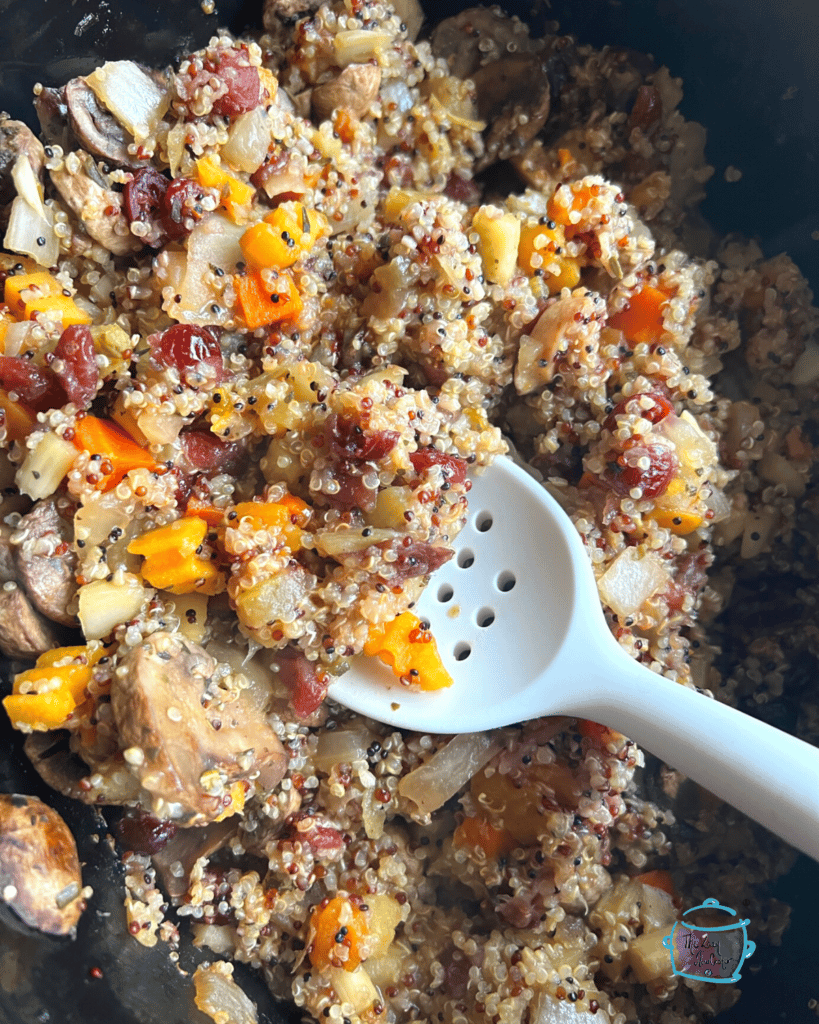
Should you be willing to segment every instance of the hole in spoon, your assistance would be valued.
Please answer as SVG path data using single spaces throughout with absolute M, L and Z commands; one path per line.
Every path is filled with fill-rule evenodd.
M 457 563 L 460 568 L 470 568 L 475 562 L 474 552 L 470 549 L 466 548 L 459 552 L 457 558 Z
M 484 628 L 489 627 L 495 620 L 495 611 L 487 606 L 478 611 L 476 618 L 477 623 L 479 627 Z
M 496 581 L 496 588 L 502 592 L 510 592 L 515 586 L 517 581 L 513 572 L 507 570 L 499 574 Z
M 447 584 L 440 585 L 437 595 L 437 600 L 441 603 L 445 603 L 451 600 L 454 594 L 454 591 L 451 585 Z
M 469 643 L 461 642 L 455 646 L 453 654 L 454 653 L 455 660 L 460 662 L 465 660 L 471 655 L 471 647 Z
M 475 519 L 475 527 L 478 532 L 486 532 L 490 530 L 493 524 L 493 517 L 491 513 L 487 511 L 483 511 L 478 513 Z

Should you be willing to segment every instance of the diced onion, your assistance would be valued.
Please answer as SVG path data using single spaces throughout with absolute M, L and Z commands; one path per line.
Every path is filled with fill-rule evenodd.
M 360 966 L 354 971 L 331 967 L 329 972 L 331 983 L 341 1003 L 346 1003 L 353 1007 L 354 1012 L 359 1015 L 370 1009 L 374 1003 L 381 1001 L 378 991 L 364 968 Z
M 168 92 L 160 88 L 154 80 L 131 61 L 115 61 L 106 63 L 87 77 L 86 81 L 98 98 L 140 144 L 155 134 L 159 122 L 168 108 L 170 100 Z
M 600 1007 L 594 1012 L 577 1010 L 572 1002 L 560 1001 L 544 989 L 538 998 L 530 1020 L 530 1024 L 610 1024 L 611 1019 L 606 1011 Z
M 221 156 L 235 167 L 248 173 L 253 173 L 258 169 L 266 157 L 271 141 L 270 123 L 263 107 L 257 107 L 236 117 L 230 131 L 228 140 L 221 150 Z
M 366 534 L 359 529 L 348 528 L 340 530 L 325 530 L 317 534 L 315 538 L 316 548 L 320 553 L 333 558 L 361 551 L 375 544 L 393 540 L 397 535 L 395 531 L 383 529 L 369 529 Z
M 46 215 L 42 195 L 42 190 L 27 155 L 21 154 L 17 159 L 12 169 L 12 178 L 18 195 L 25 200 L 30 207 L 44 219 Z
M 50 430 L 42 435 L 37 445 L 29 451 L 17 472 L 16 480 L 19 491 L 35 500 L 48 497 L 55 492 L 78 455 L 77 447 Z
M 225 925 L 201 924 L 194 924 L 192 928 L 193 934 L 193 944 L 198 948 L 207 948 L 218 955 L 232 953 L 235 948 L 235 933 L 233 929 Z
M 403 778 L 398 787 L 402 796 L 416 804 L 422 814 L 427 815 L 438 809 L 475 775 L 503 747 L 496 733 L 469 733 L 456 736 L 422 765 Z
M 194 973 L 195 1001 L 197 1008 L 212 1018 L 216 1024 L 257 1024 L 258 1020 L 256 1007 L 233 979 L 233 966 L 224 962 L 217 962 L 207 965 L 200 965 Z
M 49 207 L 42 206 L 45 216 L 41 216 L 22 196 L 18 195 L 12 202 L 9 220 L 3 244 L 7 250 L 32 257 L 41 266 L 50 267 L 55 265 L 59 256 L 59 241 L 54 231 L 53 213 Z
M 354 727 L 319 733 L 316 751 L 313 761 L 316 767 L 321 771 L 329 773 L 335 765 L 343 763 L 350 764 L 354 761 L 365 757 L 367 749 L 373 741 L 374 735 L 364 725 L 358 725 Z
M 79 602 L 79 619 L 85 635 L 87 639 L 101 639 L 108 635 L 116 626 L 135 618 L 154 592 L 144 588 L 138 578 L 130 574 L 122 573 L 118 581 L 98 580 L 80 587 L 78 598 Z
M 598 581 L 598 588 L 602 599 L 619 617 L 626 617 L 639 610 L 646 600 L 666 586 L 671 578 L 659 556 L 651 550 L 641 555 L 637 549 L 631 547 L 625 549 L 618 555 L 604 574 Z

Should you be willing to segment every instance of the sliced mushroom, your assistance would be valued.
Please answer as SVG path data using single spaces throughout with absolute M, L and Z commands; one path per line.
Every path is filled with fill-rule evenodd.
M 34 609 L 23 591 L 14 582 L 8 582 L 0 590 L 0 650 L 6 657 L 25 660 L 32 660 L 58 645 L 59 641 L 56 633 L 51 623 Z
M 5 523 L 0 522 L 0 583 L 12 582 L 17 580 L 18 576 L 15 560 L 15 549 L 11 542 L 11 538 L 15 530 Z
M 121 805 L 136 802 L 140 792 L 139 783 L 124 766 L 121 756 L 94 764 L 93 773 L 86 763 L 70 749 L 70 734 L 63 730 L 44 732 L 35 732 L 28 736 L 24 744 L 25 753 L 40 776 L 51 788 L 65 796 L 90 805 L 112 804 Z
M 74 603 L 77 589 L 75 575 L 77 560 L 71 543 L 72 529 L 70 521 L 60 514 L 59 498 L 48 498 L 36 503 L 31 512 L 22 518 L 11 540 L 15 546 L 19 578 L 38 610 L 50 620 L 66 625 L 76 626 Z
M 480 163 L 480 167 L 515 156 L 540 132 L 547 120 L 550 109 L 551 92 L 546 63 L 542 56 L 534 54 L 507 54 L 499 60 L 480 68 L 471 76 L 476 87 L 479 116 L 489 124 L 485 137 L 486 152 Z
M 489 8 L 479 7 L 469 8 L 454 16 L 441 21 L 432 34 L 431 43 L 434 56 L 445 58 L 453 75 L 458 78 L 466 79 L 473 76 L 482 63 L 495 61 L 508 52 L 528 52 L 535 47 L 524 24 L 503 14 L 497 6 Z
M 269 32 L 274 31 L 278 21 L 292 21 L 299 17 L 316 10 L 323 0 L 264 0 L 263 9 L 263 26 Z
M 74 153 L 58 168 L 50 171 L 51 179 L 63 199 L 82 223 L 89 236 L 115 255 L 126 255 L 142 248 L 142 242 L 132 234 L 122 208 L 123 201 L 122 194 L 99 184 L 99 170 L 95 167 L 91 171 L 92 159 L 80 153 Z
M 59 815 L 36 798 L 17 795 L 0 794 L 0 895 L 25 923 L 48 934 L 65 935 L 73 933 L 84 907 L 81 897 L 82 881 L 76 845 L 68 827 Z
M 319 122 L 329 119 L 336 109 L 342 109 L 358 120 L 364 117 L 378 93 L 381 81 L 381 71 L 378 66 L 369 64 L 350 64 L 333 79 L 314 88 L 311 99 L 313 118 Z
M 22 122 L 10 119 L 8 115 L 0 113 L 0 205 L 4 205 L 12 201 L 17 193 L 10 174 L 19 155 L 27 156 L 36 177 L 41 178 L 45 157 L 43 146 L 27 126 Z
M 107 109 L 99 101 L 96 95 L 83 78 L 75 78 L 66 84 L 64 94 L 70 124 L 78 140 L 85 149 L 113 165 L 128 167 L 137 166 L 138 162 L 128 153 L 128 145 L 133 142 L 133 138 Z
M 70 147 L 71 131 L 68 121 L 68 110 L 65 100 L 63 87 L 57 88 L 45 87 L 34 99 L 34 105 L 41 129 L 41 135 L 46 145 L 59 146 L 65 151 Z
M 214 675 L 218 664 L 202 648 L 166 632 L 156 632 L 124 658 L 112 684 L 111 703 L 126 761 L 152 801 L 151 811 L 159 818 L 170 818 L 184 825 L 199 825 L 216 819 L 230 802 L 229 789 L 233 783 L 257 778 L 265 789 L 273 788 L 283 776 L 287 760 L 282 746 L 264 714 L 241 699 L 223 702 Z
M 202 857 L 210 858 L 213 854 L 223 847 L 238 830 L 238 823 L 235 817 L 219 822 L 214 822 L 205 826 L 180 829 L 167 843 L 164 847 L 152 856 L 152 860 L 164 889 L 169 897 L 175 900 L 184 894 L 188 886 L 191 872 L 197 860 Z
M 520 395 L 532 393 L 550 382 L 555 374 L 559 360 L 573 344 L 578 344 L 581 337 L 584 348 L 591 345 L 590 352 L 598 346 L 601 329 L 599 321 L 595 319 L 597 308 L 594 294 L 583 288 L 578 288 L 568 296 L 558 299 L 544 310 L 521 338 L 514 376 L 515 387 Z

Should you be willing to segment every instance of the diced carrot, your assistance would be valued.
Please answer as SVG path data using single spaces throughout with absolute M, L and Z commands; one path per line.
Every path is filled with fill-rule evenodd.
M 39 271 L 28 274 L 18 274 L 7 277 L 4 288 L 4 300 L 12 314 L 19 320 L 31 320 L 43 315 L 60 320 L 64 326 L 91 323 L 91 317 L 78 307 L 70 295 L 65 295 L 62 286 L 52 274 L 44 271 Z
M 100 643 L 84 646 L 56 648 L 39 656 L 35 667 L 18 674 L 14 678 L 12 694 L 3 700 L 3 704 L 14 728 L 24 731 L 45 731 L 63 727 L 71 715 L 85 704 L 86 689 L 92 678 L 92 666 L 103 656 L 105 649 Z
M 580 212 L 588 205 L 593 194 L 592 190 L 593 186 L 583 186 L 578 184 L 558 186 L 547 205 L 547 213 L 550 219 L 565 227 L 573 227 L 575 223 L 572 219 L 571 214 Z
M 424 690 L 435 690 L 451 686 L 453 681 L 442 662 L 434 638 L 428 629 L 422 629 L 420 619 L 408 610 L 386 624 L 372 627 L 364 649 L 365 655 L 378 657 L 392 668 L 393 673 L 400 679 L 407 679 Z
M 234 285 L 241 314 L 249 330 L 297 317 L 303 306 L 301 298 L 291 277 L 285 271 L 276 275 L 268 286 L 262 271 L 234 276 Z
M 308 209 L 298 202 L 290 201 L 281 204 L 261 221 L 247 229 L 239 241 L 246 260 L 250 265 L 259 268 L 269 267 L 284 269 L 293 265 L 301 256 L 310 251 L 318 238 L 327 232 L 327 222 L 323 215 L 317 211 Z
M 257 521 L 265 527 L 281 533 L 286 547 L 292 552 L 300 549 L 303 530 L 311 513 L 310 506 L 295 496 L 287 494 L 279 503 L 243 502 L 234 507 L 239 520 L 248 517 Z
M 5 392 L 0 391 L 0 409 L 6 429 L 6 437 L 12 441 L 21 441 L 29 435 L 37 423 L 37 413 L 19 401 L 12 401 Z
M 193 554 L 204 540 L 207 532 L 207 523 L 197 517 L 187 517 L 175 521 L 166 526 L 150 530 L 134 539 L 128 546 L 129 553 L 141 555 L 147 558 L 173 551 L 183 555 Z
M 128 545 L 129 553 L 141 555 L 145 558 L 142 568 L 142 575 L 152 586 L 178 595 L 197 592 L 212 595 L 224 589 L 224 577 L 212 560 L 200 557 L 199 550 L 209 527 L 204 519 L 194 516 L 187 516 L 164 527 L 160 527 L 142 534 Z
M 243 212 L 241 208 L 249 206 L 255 193 L 255 189 L 223 169 L 218 157 L 208 156 L 199 159 L 196 164 L 196 172 L 200 183 L 205 186 L 219 189 L 221 194 L 221 204 L 234 222 L 238 222 L 241 218 Z
M 98 490 L 105 491 L 111 490 L 119 484 L 128 472 L 137 468 L 143 468 L 154 471 L 159 468 L 150 453 L 141 447 L 123 430 L 111 421 L 98 418 L 89 414 L 77 420 L 74 431 L 73 442 L 76 447 L 91 454 L 101 456 L 99 480 L 96 486 Z
M 557 248 L 562 248 L 565 243 L 564 230 L 562 226 L 552 221 L 551 227 L 547 224 L 522 224 L 518 249 L 518 263 L 527 273 L 531 274 L 542 265 Z M 542 257 L 540 261 L 534 260 L 536 256 Z
M 677 905 L 680 901 L 680 897 L 677 891 L 672 878 L 667 870 L 657 869 L 635 876 L 634 881 L 640 882 L 653 888 L 658 889 L 668 894 Z
M 582 736 L 589 738 L 602 745 L 613 741 L 618 742 L 623 738 L 621 734 L 605 726 L 590 720 L 578 719 L 578 730 Z
M 466 845 L 482 849 L 487 858 L 498 858 L 506 855 L 514 849 L 517 844 L 511 833 L 505 828 L 498 829 L 493 826 L 485 819 L 481 817 L 466 817 L 462 823 L 456 828 L 453 838 L 454 843 L 457 847 Z
M 311 929 L 315 935 L 308 949 L 309 960 L 315 969 L 321 970 L 331 967 L 342 968 L 347 971 L 353 971 L 362 963 L 361 944 L 369 933 L 366 914 L 348 898 L 337 895 L 324 905 L 314 907 L 311 917 Z
M 346 144 L 350 144 L 353 140 L 355 136 L 355 121 L 348 111 L 340 107 L 335 113 L 333 124 L 334 130 L 341 140 Z
M 648 515 L 660 526 L 668 529 L 680 537 L 691 533 L 704 523 L 704 517 L 698 513 L 683 509 L 655 508 Z
M 608 326 L 623 332 L 627 340 L 633 344 L 658 342 L 663 333 L 663 310 L 670 297 L 667 292 L 652 286 L 647 285 L 631 297 L 627 306 L 620 312 L 609 318 Z
M 204 502 L 192 495 L 187 502 L 185 515 L 196 517 L 205 521 L 209 528 L 213 529 L 217 529 L 223 525 L 225 520 L 225 510 Z

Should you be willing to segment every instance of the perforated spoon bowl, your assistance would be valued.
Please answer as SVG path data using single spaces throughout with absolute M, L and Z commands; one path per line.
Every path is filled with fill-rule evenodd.
M 430 693 L 407 690 L 377 659 L 357 659 L 352 669 L 330 687 L 329 696 L 349 708 L 383 723 L 420 732 L 461 733 L 491 729 L 546 715 L 564 714 L 592 719 L 624 734 L 819 861 L 819 749 L 702 694 L 671 681 L 635 662 L 614 639 L 605 621 L 589 559 L 573 523 L 548 491 L 512 460 L 503 457 L 473 482 L 468 523 L 458 537 L 455 556 L 435 574 L 415 611 L 430 622 L 444 663 L 455 681 L 451 688 Z

